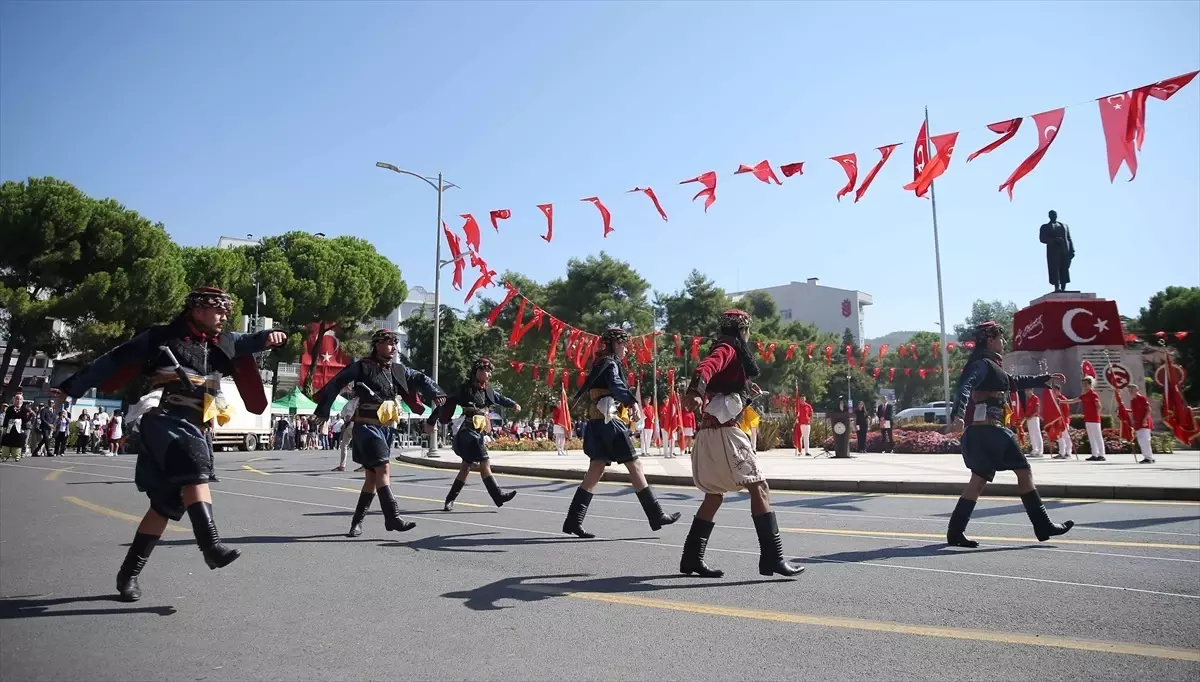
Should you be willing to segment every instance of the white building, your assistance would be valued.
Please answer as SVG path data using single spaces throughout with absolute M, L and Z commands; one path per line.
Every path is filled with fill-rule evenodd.
M 241 238 L 222 236 L 219 238 L 217 248 L 235 248 L 258 245 L 261 240 L 253 239 L 249 234 L 246 238 Z
M 860 291 L 843 289 L 820 285 L 818 278 L 808 278 L 806 282 L 794 282 L 784 285 L 731 293 L 730 297 L 736 303 L 753 291 L 761 291 L 770 295 L 775 302 L 782 320 L 786 322 L 799 321 L 814 325 L 819 331 L 841 335 L 848 327 L 854 335 L 856 344 L 861 344 L 864 338 L 863 325 L 865 306 L 873 304 L 872 295 Z
M 397 332 L 399 337 L 398 352 L 405 353 L 407 349 L 407 334 L 400 324 L 413 315 L 432 315 L 434 297 L 433 293 L 420 286 L 416 286 L 409 290 L 408 295 L 402 304 L 386 318 L 378 319 L 374 321 L 375 328 L 386 328 Z

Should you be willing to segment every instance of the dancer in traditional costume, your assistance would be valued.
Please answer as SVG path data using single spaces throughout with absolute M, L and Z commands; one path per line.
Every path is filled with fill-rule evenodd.
M 656 531 L 677 521 L 681 515 L 677 512 L 670 515 L 664 513 L 646 479 L 631 439 L 630 424 L 638 424 L 641 418 L 639 405 L 628 387 L 621 361 L 628 350 L 629 334 L 621 328 L 609 328 L 600 335 L 600 346 L 585 383 L 576 394 L 576 399 L 587 393 L 589 400 L 588 420 L 584 433 L 583 449 L 590 460 L 589 468 L 571 503 L 562 531 L 583 538 L 594 538 L 594 534 L 585 531 L 582 525 L 593 497 L 593 490 L 602 477 L 606 466 L 613 463 L 624 464 L 629 472 L 632 486 L 652 529 Z
M 444 511 L 451 511 L 458 496 L 462 490 L 472 467 L 478 467 L 485 487 L 498 508 L 515 497 L 516 491 L 503 492 L 492 475 L 484 436 L 491 431 L 489 408 L 495 405 L 519 412 L 521 406 L 489 385 L 489 379 L 495 367 L 489 358 L 478 358 L 473 365 L 471 377 L 442 405 L 431 413 L 426 423 L 432 428 L 439 419 L 444 425 L 450 422 L 456 406 L 462 406 L 463 420 L 452 441 L 453 452 L 463 460 L 458 473 L 445 500 Z
M 203 431 L 214 415 L 222 376 L 233 376 L 246 408 L 259 415 L 269 406 L 253 354 L 286 343 L 286 333 L 269 329 L 251 335 L 222 331 L 233 302 L 223 290 L 202 286 L 187 296 L 185 310 L 170 324 L 152 327 L 96 359 L 93 363 L 61 383 L 56 390 L 76 400 L 97 385 L 107 392 L 118 390 L 140 373 L 149 374 L 157 406 L 143 406 L 135 476 L 136 487 L 148 496 L 151 505 L 140 524 L 117 577 L 117 589 L 123 601 L 137 601 L 141 595 L 138 577 L 169 520 L 180 520 L 186 511 L 205 561 L 211 570 L 229 565 L 240 556 L 240 551 L 223 545 L 215 526 L 209 482 L 214 480 L 212 448 Z
M 694 484 L 706 494 L 686 538 L 679 571 L 687 575 L 696 574 L 702 577 L 722 577 L 723 571 L 710 568 L 704 561 L 705 548 L 714 526 L 714 519 L 725 494 L 745 489 L 749 491 L 752 517 L 760 545 L 759 571 L 761 575 L 795 576 L 805 569 L 785 561 L 775 513 L 771 510 L 766 477 L 757 466 L 755 453 L 749 436 L 742 426 L 747 403 L 762 393 L 751 380 L 760 372 L 747 345 L 751 318 L 749 314 L 740 310 L 729 310 L 720 317 L 718 339 L 696 369 L 684 398 L 684 409 L 696 411 L 705 403 L 691 455 Z
M 958 381 L 947 431 L 955 433 L 965 430 L 961 439 L 962 457 L 972 475 L 952 514 L 947 531 L 947 543 L 952 546 L 973 548 L 979 545 L 964 534 L 977 500 L 987 483 L 992 481 L 997 471 L 1012 471 L 1016 474 L 1021 498 L 1039 541 L 1068 532 L 1073 526 L 1073 520 L 1061 525 L 1052 522 L 1035 486 L 1031 469 L 1012 431 L 1006 427 L 1012 410 L 1008 402 L 1011 391 L 1046 387 L 1049 382 L 1066 380 L 1062 374 L 1010 375 L 1001 367 L 1001 353 L 1004 349 L 1003 329 L 996 322 L 987 322 L 976 327 L 974 333 L 976 345 Z
M 439 407 L 447 400 L 442 390 L 425 374 L 406 367 L 395 359 L 398 335 L 390 329 L 378 329 L 372 336 L 372 350 L 370 354 L 350 364 L 329 381 L 318 396 L 314 415 L 319 425 L 328 419 L 331 407 L 340 392 L 350 383 L 359 404 L 353 418 L 352 459 L 365 469 L 365 479 L 347 537 L 361 536 L 363 520 L 377 493 L 383 511 L 385 530 L 402 532 L 413 529 L 416 524 L 401 518 L 395 496 L 390 488 L 390 459 L 393 430 L 391 426 L 399 416 L 398 397 L 417 414 L 423 413 L 422 395 Z

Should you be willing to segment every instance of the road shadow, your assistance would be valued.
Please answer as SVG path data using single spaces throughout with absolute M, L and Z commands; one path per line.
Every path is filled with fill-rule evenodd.
M 446 593 L 440 596 L 449 599 L 461 599 L 465 607 L 478 611 L 500 610 L 514 607 L 498 605 L 503 600 L 531 603 L 569 595 L 573 592 L 585 592 L 609 594 L 645 593 L 669 590 L 692 589 L 734 588 L 762 584 L 795 582 L 793 579 L 781 578 L 736 581 L 706 581 L 677 574 L 670 574 L 646 576 L 623 576 L 607 578 L 588 578 L 588 574 L 563 574 L 506 578 L 469 590 Z M 668 580 L 677 581 L 669 585 L 659 585 L 648 582 L 654 580 Z M 570 579 L 563 582 L 534 582 L 549 579 L 565 579 Z
M 469 514 L 496 514 L 498 510 L 492 509 L 466 510 L 458 507 L 452 512 L 446 512 L 442 509 L 406 510 L 401 512 L 401 516 L 435 514 L 452 514 L 456 515 Z M 306 513 L 304 516 L 322 517 L 350 517 L 354 513 L 346 509 L 337 511 L 319 512 Z M 378 516 L 383 512 L 376 511 L 374 512 L 368 512 L 367 517 Z
M 1004 546 L 969 549 L 949 546 L 943 543 L 915 546 L 895 546 L 869 550 L 840 552 L 831 554 L 812 556 L 800 559 L 804 561 L 850 563 L 860 563 L 874 560 L 948 556 L 964 554 L 977 554 L 1025 550 L 1033 546 Z
M 1142 528 L 1148 526 L 1176 523 L 1188 523 L 1200 520 L 1200 516 L 1192 515 L 1192 516 L 1148 518 L 1090 522 L 1085 524 L 1078 524 L 1079 528 L 1096 528 L 1117 530 Z
M 109 485 L 128 484 L 132 484 L 135 482 L 131 480 L 119 480 L 115 481 L 88 481 L 70 482 L 66 482 L 67 485 L 77 485 L 100 484 Z
M 1026 510 L 1022 503 L 993 507 L 977 507 L 971 514 L 971 519 L 989 518 L 1008 515 L 1026 516 Z M 1096 503 L 1091 501 L 1043 501 L 1048 511 L 1080 506 L 1090 506 Z M 953 512 L 951 507 L 948 512 L 931 515 L 940 518 L 949 518 Z
M 506 486 L 509 489 L 523 490 L 530 489 L 536 489 L 542 492 L 549 493 L 561 493 L 571 491 L 579 486 L 579 481 L 559 481 L 557 482 L 531 483 Z
M 859 503 L 870 500 L 872 496 L 857 494 L 834 495 L 810 497 L 797 497 L 772 501 L 772 506 L 783 508 L 790 508 L 794 507 L 805 508 L 844 511 L 864 511 L 858 504 Z M 747 495 L 745 499 L 749 499 Z
M 341 532 L 303 536 L 251 536 L 229 537 L 222 538 L 222 542 L 229 545 L 256 544 L 314 543 L 329 542 L 364 541 L 378 538 L 368 537 L 365 531 L 363 536 L 355 538 L 348 538 L 345 531 Z M 197 542 L 193 539 L 173 539 L 171 540 L 161 540 L 156 544 L 164 546 L 194 546 Z M 132 543 L 125 543 L 121 546 L 128 547 Z
M 420 551 L 427 550 L 460 553 L 503 553 L 510 547 L 568 544 L 614 542 L 629 540 L 647 541 L 657 539 L 652 537 L 580 539 L 572 536 L 550 537 L 543 536 L 533 537 L 482 537 L 498 535 L 493 532 L 483 532 L 443 535 L 439 534 L 417 538 L 407 542 L 397 540 L 381 545 L 388 547 L 402 547 Z
M 115 608 L 72 608 L 54 611 L 53 607 L 67 605 L 100 602 L 110 602 L 121 603 L 116 594 L 74 597 L 42 598 L 30 595 L 0 599 L 0 620 L 45 617 L 141 614 L 164 616 L 174 615 L 177 611 L 173 606 L 135 607 Z

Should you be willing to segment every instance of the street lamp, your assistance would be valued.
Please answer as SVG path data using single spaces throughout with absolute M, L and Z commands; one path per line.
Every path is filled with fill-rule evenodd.
M 440 350 L 440 270 L 446 265 L 455 262 L 453 259 L 446 261 L 441 260 L 442 195 L 445 190 L 459 187 L 452 183 L 444 181 L 442 174 L 438 174 L 435 184 L 433 179 L 416 173 L 401 169 L 393 164 L 378 161 L 375 166 L 381 168 L 420 179 L 437 191 L 437 220 L 435 232 L 435 278 L 432 364 L 433 381 L 437 384 L 439 377 L 438 370 Z M 430 439 L 427 457 L 436 458 L 437 437 L 435 433 Z

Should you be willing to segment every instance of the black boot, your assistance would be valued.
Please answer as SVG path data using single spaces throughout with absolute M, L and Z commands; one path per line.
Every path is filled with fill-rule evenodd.
M 378 487 L 377 491 L 382 509 L 383 509 L 385 525 L 386 530 L 404 532 L 412 529 L 416 526 L 415 522 L 406 521 L 399 516 L 398 506 L 395 498 L 390 489 L 390 486 Z
M 516 495 L 516 491 L 502 492 L 495 480 L 494 477 L 489 476 L 482 479 L 485 486 L 494 503 L 498 507 L 502 507 L 504 503 L 513 499 Z
M 787 577 L 797 575 L 803 571 L 805 567 L 793 565 L 784 560 L 782 542 L 778 529 L 775 513 L 769 512 L 765 514 L 752 516 L 758 537 L 760 549 L 759 574 L 766 576 L 777 574 Z
M 1073 521 L 1069 520 L 1060 526 L 1052 522 L 1038 492 L 1034 490 L 1021 495 L 1021 499 L 1034 528 L 1037 539 L 1043 542 L 1054 536 L 1065 534 L 1074 526 Z
M 240 550 L 227 547 L 221 541 L 214 521 L 211 502 L 197 502 L 186 508 L 192 524 L 197 543 L 201 550 L 206 563 L 210 569 L 225 567 L 237 559 L 240 555 Z
M 976 501 L 960 497 L 950 519 L 947 532 L 947 545 L 969 548 L 978 548 L 978 542 L 966 538 L 964 533 L 976 504 Z
M 451 488 L 445 500 L 444 511 L 453 511 L 454 503 L 464 486 L 466 481 L 455 479 L 452 484 Z
M 680 513 L 676 512 L 668 516 L 663 511 L 654 494 L 652 489 L 649 485 L 644 488 L 636 492 L 636 494 L 653 531 L 658 531 L 664 526 L 672 524 L 680 518 Z
M 346 537 L 356 537 L 362 535 L 362 524 L 374 500 L 375 496 L 375 492 L 360 492 L 360 497 L 353 515 L 351 527 Z
M 119 570 L 117 578 L 117 588 L 121 601 L 132 602 L 139 600 L 141 596 L 141 592 L 137 577 L 144 567 L 152 551 L 160 536 L 150 535 L 138 532 L 135 537 Z
M 583 530 L 582 524 L 586 516 L 593 494 L 581 488 L 577 488 L 569 508 L 567 516 L 562 529 L 563 533 L 576 535 L 581 538 L 590 539 L 596 536 Z
M 707 521 L 695 516 L 684 545 L 679 571 L 685 575 L 696 574 L 700 577 L 709 578 L 719 578 L 725 575 L 723 571 L 711 568 L 704 561 L 704 556 L 708 540 L 715 525 L 713 521 Z

